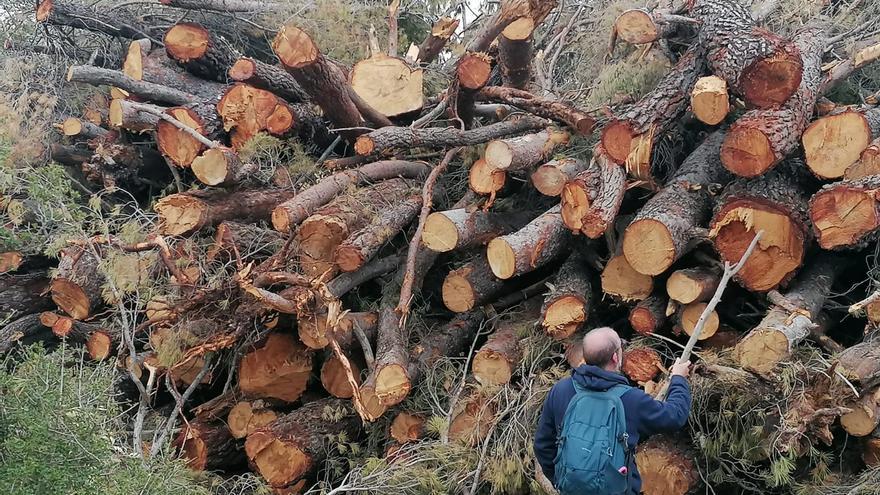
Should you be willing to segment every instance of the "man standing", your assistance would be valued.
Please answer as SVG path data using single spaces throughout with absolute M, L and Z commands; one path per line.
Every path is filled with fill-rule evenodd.
M 614 391 L 622 403 L 625 420 L 625 433 L 623 437 L 631 454 L 640 440 L 656 433 L 671 432 L 681 429 L 686 425 L 690 409 L 691 397 L 687 379 L 690 362 L 674 364 L 671 369 L 671 378 L 666 402 L 657 401 L 640 389 L 628 387 L 628 379 L 620 373 L 623 357 L 622 340 L 612 328 L 602 327 L 591 331 L 583 338 L 583 350 L 584 364 L 573 370 L 572 377 L 563 379 L 552 388 L 544 404 L 534 442 L 535 454 L 545 476 L 557 487 L 560 480 L 555 480 L 555 462 L 557 455 L 557 439 L 561 436 L 565 414 L 578 389 L 583 392 L 595 392 Z M 628 493 L 639 494 L 641 489 L 641 481 L 633 455 L 627 455 L 628 465 L 619 469 L 620 473 L 627 476 Z M 596 401 L 596 407 L 604 407 Z

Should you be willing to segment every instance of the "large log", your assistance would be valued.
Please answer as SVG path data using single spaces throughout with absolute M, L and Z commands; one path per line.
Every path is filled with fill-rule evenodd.
M 590 272 L 586 258 L 576 249 L 562 265 L 556 275 L 549 292 L 545 297 L 541 312 L 541 325 L 547 334 L 558 340 L 564 340 L 579 331 L 587 320 L 591 306 L 592 292 L 590 281 Z
M 487 144 L 484 154 L 484 158 L 487 164 L 491 168 L 500 170 L 511 171 L 533 168 L 541 163 L 546 162 L 557 148 L 568 144 L 570 136 L 567 132 L 549 128 L 537 133 L 501 140 L 493 140 Z
M 572 179 L 565 183 L 560 194 L 561 204 L 561 214 L 565 225 L 575 233 L 582 233 L 592 239 L 601 238 L 616 217 L 622 204 L 626 186 L 626 172 L 609 158 L 600 146 L 596 146 L 590 163 L 586 169 L 580 172 Z
M 72 2 L 61 0 L 39 0 L 36 6 L 36 21 L 43 23 L 60 26 L 66 26 L 106 34 L 110 36 L 132 39 L 149 38 L 149 29 L 141 24 L 138 19 L 126 17 L 120 13 L 114 13 L 112 9 L 106 9 L 100 10 Z
M 637 383 L 644 383 L 649 382 L 655 379 L 662 369 L 662 362 L 657 351 L 649 347 L 636 347 L 634 348 L 625 350 L 623 358 L 622 372 L 633 381 Z
M 81 320 L 90 317 L 94 309 L 102 303 L 102 286 L 106 280 L 99 265 L 100 261 L 93 253 L 90 246 L 73 246 L 61 250 L 58 269 L 51 283 L 50 288 L 52 299 L 58 306 L 74 319 Z
M 395 117 L 415 112 L 421 109 L 424 103 L 423 88 L 423 70 L 419 68 L 413 68 L 403 59 L 379 53 L 357 63 L 352 68 L 349 74 L 350 88 L 371 107 L 386 117 Z
M 228 71 L 228 75 L 231 80 L 248 84 L 253 87 L 269 91 L 291 104 L 309 101 L 309 95 L 300 87 L 295 78 L 283 69 L 252 58 L 242 57 L 237 60 Z
M 806 164 L 815 175 L 822 179 L 837 179 L 843 177 L 849 167 L 859 161 L 863 153 L 876 137 L 880 136 L 880 108 L 861 108 L 847 109 L 822 117 L 812 122 L 803 133 L 802 140 Z
M 790 160 L 783 165 L 756 179 L 737 179 L 726 188 L 717 204 L 716 211 L 712 220 L 710 234 L 716 249 L 724 261 L 736 264 L 758 231 L 765 231 L 752 255 L 745 263 L 742 269 L 735 277 L 743 286 L 754 291 L 767 291 L 784 284 L 793 277 L 802 264 L 811 236 L 809 228 L 807 198 L 804 193 L 805 167 L 800 160 Z
M 470 311 L 476 306 L 484 304 L 499 294 L 505 287 L 504 281 L 497 278 L 493 273 L 483 252 L 464 265 L 448 273 L 444 280 L 441 288 L 442 300 L 448 310 L 458 313 Z
M 439 128 L 384 127 L 358 137 L 355 146 L 355 151 L 360 155 L 382 154 L 391 149 L 410 149 L 416 147 L 441 148 L 455 146 L 471 146 L 488 142 L 492 140 L 546 127 L 546 121 L 532 117 L 522 117 L 508 120 L 469 130 L 461 130 L 453 127 Z
M 50 286 L 50 280 L 47 273 L 42 271 L 35 271 L 28 273 L 5 273 L 0 276 L 2 283 L 0 287 L 0 314 L 7 315 L 13 312 L 16 316 L 35 313 L 51 308 L 52 304 L 51 300 L 43 296 Z
M 778 109 L 753 110 L 746 113 L 733 124 L 727 134 L 721 153 L 721 160 L 725 167 L 736 175 L 747 177 L 754 177 L 762 174 L 777 164 L 797 149 L 802 134 L 806 128 L 819 95 L 821 81 L 821 61 L 826 43 L 824 32 L 817 28 L 801 31 L 794 40 L 803 60 L 802 78 L 795 93 Z
M 168 57 L 180 63 L 188 72 L 201 78 L 226 83 L 228 71 L 239 57 L 238 53 L 223 39 L 213 34 L 206 28 L 200 24 L 192 22 L 182 22 L 174 25 L 166 33 L 163 40 Z
M 394 419 L 389 429 L 389 436 L 400 444 L 413 442 L 424 436 L 426 427 L 426 421 L 423 416 L 412 414 L 405 412 L 400 412 Z
M 196 158 L 208 147 L 189 132 L 166 120 L 162 119 L 156 124 L 156 140 L 159 151 L 174 164 L 180 167 L 189 167 Z M 165 114 L 209 140 L 216 142 L 223 132 L 222 122 L 217 113 L 215 105 L 208 103 L 199 103 L 190 105 L 166 109 Z
M 303 273 L 312 278 L 321 278 L 326 280 L 336 274 L 338 267 L 335 262 L 335 255 L 338 247 L 353 234 L 371 224 L 374 217 L 379 216 L 393 204 L 398 204 L 413 194 L 413 183 L 401 178 L 393 178 L 339 197 L 318 210 L 303 222 L 296 234 L 299 265 Z
M 240 391 L 250 397 L 275 399 L 286 402 L 295 402 L 305 390 L 311 374 L 313 357 L 312 352 L 298 342 L 295 336 L 286 333 L 272 332 L 242 357 L 238 371 L 238 383 Z
M 465 395 L 455 404 L 452 413 L 452 420 L 449 425 L 448 432 L 449 440 L 474 449 L 483 442 L 488 435 L 493 423 L 495 423 L 497 410 L 493 397 L 488 391 L 476 389 Z
M 623 252 L 632 268 L 646 275 L 658 275 L 664 272 L 677 260 L 692 248 L 700 236 L 700 230 L 707 222 L 711 213 L 712 199 L 709 189 L 712 184 L 725 184 L 733 178 L 719 163 L 719 151 L 725 135 L 723 131 L 716 131 L 705 139 L 686 159 L 664 188 L 648 201 L 640 210 L 625 231 L 623 238 Z
M 747 104 L 756 108 L 776 108 L 786 102 L 797 90 L 801 80 L 808 77 L 805 73 L 810 62 L 801 59 L 811 56 L 810 51 L 796 41 L 792 42 L 757 27 L 755 20 L 748 8 L 737 0 L 696 0 L 690 4 L 690 15 L 701 24 L 696 43 L 706 47 L 709 65 L 714 74 L 725 80 L 733 92 L 743 97 Z
M 653 289 L 653 277 L 638 272 L 631 266 L 622 252 L 618 252 L 608 260 L 601 275 L 602 292 L 625 302 L 642 300 L 650 296 Z
M 242 83 L 236 83 L 225 92 L 217 104 L 217 112 L 224 124 L 224 130 L 230 134 L 230 141 L 234 149 L 240 149 L 248 140 L 262 131 L 266 131 L 270 134 L 281 137 L 291 133 L 299 125 L 300 121 L 305 120 L 300 114 L 310 114 L 307 106 L 293 107 L 270 92 Z
M 487 258 L 493 273 L 500 279 L 507 279 L 530 272 L 552 260 L 563 253 L 567 248 L 570 236 L 568 231 L 565 227 L 560 214 L 560 206 L 557 205 L 535 219 L 519 231 L 496 238 L 489 242 L 487 249 Z
M 280 204 L 272 213 L 272 223 L 276 230 L 287 232 L 311 215 L 319 208 L 325 205 L 348 188 L 352 186 L 356 186 L 397 177 L 412 179 L 420 179 L 426 177 L 431 169 L 423 163 L 392 160 L 371 163 L 355 169 L 339 172 L 320 181 L 313 186 L 301 192 L 291 199 Z
M 294 196 L 294 191 L 278 189 L 256 189 L 231 192 L 221 191 L 195 191 L 169 195 L 159 200 L 154 207 L 160 219 L 159 230 L 162 234 L 183 236 L 228 220 L 234 220 L 242 222 L 265 220 L 269 218 L 271 213 L 278 205 Z
M 826 185 L 810 199 L 810 218 L 819 244 L 823 249 L 861 248 L 866 246 L 875 239 L 880 231 L 880 174 L 852 180 L 846 180 Z
M 259 429 L 248 435 L 245 445 L 245 451 L 252 467 L 273 487 L 281 488 L 292 484 L 316 472 L 322 466 L 327 455 L 326 440 L 328 435 L 338 436 L 342 434 L 349 439 L 357 438 L 361 430 L 361 421 L 347 400 L 331 398 L 311 402 Z
M 690 492 L 693 487 L 697 485 L 699 479 L 698 472 L 693 462 L 691 453 L 684 449 L 680 443 L 667 436 L 656 436 L 637 446 L 635 460 L 642 478 L 643 493 L 647 495 L 684 495 Z
M 273 41 L 273 49 L 283 66 L 296 80 L 303 89 L 322 110 L 335 127 L 348 129 L 361 126 L 364 119 L 352 99 L 345 75 L 341 69 L 322 54 L 309 35 L 295 26 L 289 24 L 282 27 Z M 340 131 L 341 136 L 352 141 L 362 131 L 352 130 Z
M 173 442 L 174 447 L 180 450 L 182 456 L 191 469 L 201 471 L 220 471 L 233 472 L 239 470 L 244 464 L 246 460 L 242 447 L 230 433 L 229 429 L 224 423 L 207 423 L 199 421 L 190 421 L 184 425 Z
M 466 249 L 486 244 L 494 238 L 503 235 L 519 230 L 535 217 L 534 213 L 526 211 L 508 212 L 489 212 L 478 209 L 473 211 L 463 208 L 431 213 L 425 223 L 422 236 L 422 243 L 429 249 L 439 252 L 446 252 Z

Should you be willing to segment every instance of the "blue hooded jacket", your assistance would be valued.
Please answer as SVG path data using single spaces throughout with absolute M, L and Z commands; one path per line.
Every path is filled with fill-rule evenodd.
M 563 418 L 570 400 L 575 396 L 575 390 L 571 380 L 576 380 L 586 388 L 593 390 L 606 390 L 616 384 L 629 384 L 626 376 L 589 365 L 583 365 L 572 371 L 572 377 L 563 379 L 553 386 L 544 404 L 534 442 L 535 454 L 544 474 L 550 481 L 554 482 L 554 462 L 557 452 L 557 439 L 562 429 Z M 629 436 L 629 447 L 633 450 L 640 440 L 656 433 L 672 432 L 683 428 L 687 423 L 691 405 L 691 395 L 687 380 L 680 376 L 672 376 L 666 402 L 657 401 L 640 389 L 632 388 L 621 397 L 626 417 L 626 429 Z M 639 494 L 641 489 L 641 479 L 633 457 L 630 469 L 630 488 L 632 493 Z

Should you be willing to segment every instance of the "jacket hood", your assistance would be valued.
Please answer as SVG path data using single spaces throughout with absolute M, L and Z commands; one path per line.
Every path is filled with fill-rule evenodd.
M 608 371 L 592 365 L 582 365 L 572 371 L 572 379 L 587 389 L 603 391 L 608 389 L 617 384 L 621 384 L 628 385 L 629 383 L 624 375 L 614 372 Z

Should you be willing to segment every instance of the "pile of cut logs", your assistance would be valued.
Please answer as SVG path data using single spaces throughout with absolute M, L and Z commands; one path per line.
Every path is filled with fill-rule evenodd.
M 770 377 L 806 339 L 823 350 L 858 393 L 840 397 L 834 432 L 861 438 L 849 443 L 869 466 L 880 464 L 880 349 L 869 337 L 880 322 L 880 295 L 869 296 L 852 309 L 870 320 L 864 334 L 828 302 L 837 287 L 862 281 L 880 228 L 880 106 L 833 104 L 822 95 L 880 55 L 880 44 L 859 49 L 849 59 L 826 64 L 823 57 L 832 40 L 824 25 L 806 26 L 789 39 L 759 28 L 760 17 L 735 0 L 693 0 L 680 9 L 628 10 L 615 21 L 614 41 L 670 46 L 675 65 L 652 90 L 637 101 L 592 114 L 533 85 L 534 34 L 557 5 L 556 0 L 507 0 L 481 23 L 460 56 L 438 62 L 459 21 L 441 18 L 421 44 L 398 57 L 394 31 L 390 48 L 349 67 L 332 60 L 296 22 L 283 26 L 271 40 L 271 52 L 233 46 L 208 26 L 185 21 L 169 27 L 159 43 L 136 19 L 120 18 L 63 0 L 41 0 L 36 21 L 98 32 L 128 40 L 122 67 L 71 66 L 69 84 L 106 86 L 108 99 L 59 124 L 63 139 L 50 147 L 53 160 L 80 171 L 92 186 L 124 189 L 153 208 L 158 226 L 140 244 L 128 245 L 111 235 L 72 240 L 60 254 L 54 276 L 13 252 L 2 254 L 5 282 L 0 307 L 24 314 L 2 330 L 2 349 L 55 335 L 84 343 L 91 358 L 115 357 L 148 390 L 165 381 L 186 389 L 185 424 L 173 440 L 195 469 L 235 472 L 247 466 L 284 494 L 310 485 L 325 462 L 327 434 L 359 438 L 366 422 L 391 417 L 390 445 L 422 437 L 426 419 L 401 407 L 440 358 L 473 352 L 470 372 L 486 388 L 515 381 L 523 353 L 517 328 L 500 324 L 488 338 L 479 329 L 498 311 L 533 300 L 535 329 L 567 345 L 570 363 L 578 364 L 576 341 L 591 327 L 613 324 L 620 332 L 682 341 L 692 332 L 718 286 L 724 262 L 737 263 L 758 231 L 763 236 L 701 332 L 700 346 L 729 349 L 742 371 Z M 98 324 L 106 315 L 104 257 L 111 251 L 159 253 L 152 275 L 168 288 L 142 306 L 132 331 Z M 700 480 L 681 440 L 648 442 L 638 451 L 647 493 L 687 493 Z M 317 177 L 296 177 L 280 166 L 269 187 L 256 178 L 265 172 L 238 153 L 259 133 L 296 141 L 316 151 Z M 477 410 L 493 407 L 487 397 L 475 397 L 451 416 L 449 439 L 477 442 L 490 431 Z M 639 385 L 661 379 L 669 360 L 649 346 L 627 352 L 625 373 Z M 448 72 L 452 83 L 439 96 L 423 94 L 423 73 L 431 63 Z M 164 5 L 249 10 L 254 2 L 161 0 Z M 176 363 L 161 363 L 156 352 L 171 341 L 187 343 Z M 182 239 L 201 237 L 211 242 L 204 259 L 193 260 Z M 224 264 L 229 274 L 222 283 L 204 281 L 199 265 Z M 416 339 L 414 307 L 430 308 L 435 318 Z M 447 170 L 469 169 L 467 193 L 451 184 Z M 671 152 L 664 147 L 670 132 L 685 136 L 686 145 Z M 757 325 L 737 316 L 750 310 L 764 315 Z M 589 153 L 581 149 L 592 134 L 598 141 Z

